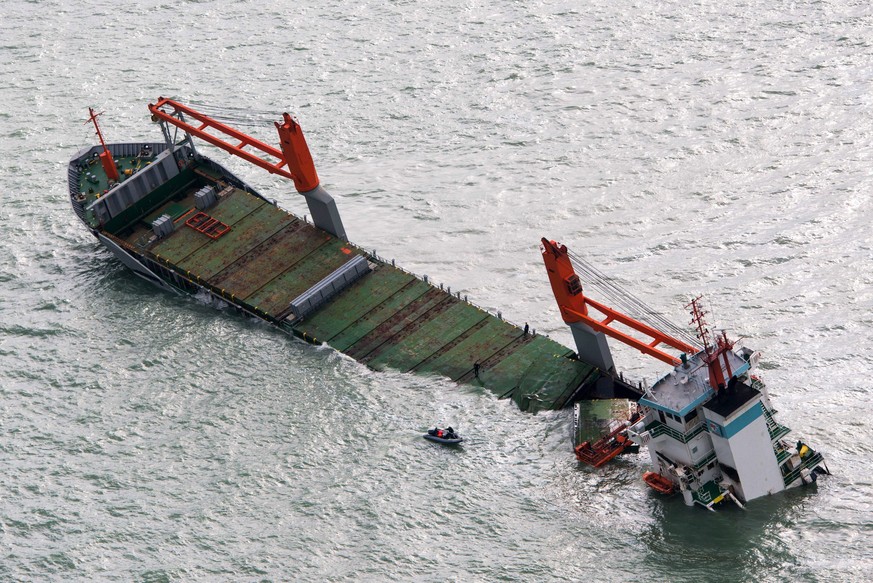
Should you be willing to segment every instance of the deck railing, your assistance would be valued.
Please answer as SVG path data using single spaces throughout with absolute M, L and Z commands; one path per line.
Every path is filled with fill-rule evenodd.
M 775 441 L 785 436 L 791 432 L 789 428 L 776 422 L 771 413 L 765 406 L 761 405 L 763 409 L 769 434 L 772 441 Z
M 788 473 L 784 477 L 784 483 L 786 487 L 788 487 L 801 476 L 802 471 L 805 469 L 811 470 L 820 464 L 824 461 L 823 457 L 819 452 L 814 452 L 802 459 L 801 465 Z
M 705 430 L 705 423 L 700 423 L 687 433 L 683 433 L 659 421 L 655 421 L 647 426 L 646 430 L 650 432 L 652 439 L 660 436 L 666 434 L 676 440 L 686 444 L 692 439 Z

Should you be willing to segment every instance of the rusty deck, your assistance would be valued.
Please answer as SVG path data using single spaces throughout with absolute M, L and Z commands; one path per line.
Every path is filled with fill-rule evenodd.
M 558 409 L 565 406 L 581 384 L 595 381 L 601 373 L 594 367 L 576 359 L 573 351 L 543 336 L 526 334 L 523 330 L 380 259 L 347 242 L 342 241 L 257 196 L 201 172 L 191 172 L 191 180 L 164 202 L 114 233 L 117 241 L 192 283 L 308 341 L 327 344 L 374 369 L 385 369 L 445 377 L 455 382 L 482 387 L 503 398 L 511 398 L 524 410 Z M 289 318 L 289 303 L 357 254 L 365 257 L 373 270 L 303 320 Z M 193 196 L 197 189 L 213 183 L 220 192 L 217 203 L 192 223 L 196 213 Z M 160 240 L 152 233 L 151 222 L 165 213 L 172 218 L 175 230 Z M 204 233 L 194 227 L 208 218 L 225 227 Z

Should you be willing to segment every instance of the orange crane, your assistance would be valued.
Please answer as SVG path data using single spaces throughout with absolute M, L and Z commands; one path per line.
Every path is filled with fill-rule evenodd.
M 293 180 L 298 192 L 304 192 L 314 189 L 320 184 L 311 155 L 300 127 L 289 114 L 284 113 L 284 124 L 276 123 L 282 149 L 276 149 L 227 125 L 217 121 L 177 101 L 161 97 L 156 104 L 149 104 L 148 107 L 155 120 L 161 120 L 176 126 L 188 133 L 225 150 L 271 172 Z M 245 149 L 253 149 L 278 160 L 272 162 Z M 237 144 L 229 143 L 213 133 L 223 134 L 237 140 Z M 199 122 L 199 127 L 185 121 L 183 116 L 187 116 Z
M 593 348 L 598 346 L 598 341 L 592 341 L 595 333 L 605 334 L 673 366 L 679 365 L 682 360 L 657 347 L 662 344 L 681 351 L 683 361 L 687 353 L 693 355 L 699 352 L 698 348 L 673 337 L 601 303 L 585 296 L 581 282 L 570 259 L 567 246 L 542 238 L 542 254 L 552 288 L 563 319 L 573 329 L 580 355 L 584 350 L 590 358 Z M 576 446 L 574 450 L 577 460 L 597 468 L 634 446 L 627 436 L 627 428 L 640 419 L 638 413 L 634 417 L 617 423 L 608 434 L 593 442 L 587 441 Z M 646 337 L 642 340 L 616 328 L 616 324 L 623 325 Z M 611 357 L 597 355 L 596 348 L 593 356 L 603 362 L 611 362 Z M 581 330 L 581 338 L 577 336 L 580 325 L 594 331 Z M 602 319 L 592 316 L 592 310 L 600 312 Z M 598 350 L 608 352 L 604 342 Z M 702 315 L 699 323 L 702 327 Z
M 280 138 L 280 149 L 275 148 L 205 115 L 192 108 L 172 99 L 160 97 L 156 103 L 147 105 L 154 120 L 173 125 L 185 131 L 188 135 L 197 137 L 270 172 L 291 179 L 297 191 L 305 197 L 316 225 L 341 239 L 345 239 L 345 233 L 334 199 L 322 188 L 300 125 L 287 113 L 283 113 L 283 123 L 275 123 Z M 200 124 L 195 125 L 186 121 L 186 116 Z M 169 142 L 169 131 L 164 132 Z
M 658 348 L 661 343 L 687 354 L 696 354 L 699 349 L 585 296 L 580 279 L 576 273 L 568 254 L 567 246 L 542 238 L 542 254 L 553 291 L 563 319 L 568 324 L 583 323 L 595 331 L 603 333 L 662 361 L 673 366 L 680 364 L 680 359 Z M 649 338 L 643 341 L 613 326 L 620 323 Z M 601 319 L 593 317 L 590 312 L 591 307 L 605 316 Z

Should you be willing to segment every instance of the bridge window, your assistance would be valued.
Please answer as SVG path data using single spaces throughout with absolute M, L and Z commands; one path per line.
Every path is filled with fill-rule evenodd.
M 692 420 L 696 418 L 698 414 L 696 408 L 692 409 L 689 413 L 685 415 L 684 419 L 684 423 L 687 424 Z

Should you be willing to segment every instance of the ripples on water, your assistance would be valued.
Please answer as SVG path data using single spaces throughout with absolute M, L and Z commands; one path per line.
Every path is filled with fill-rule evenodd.
M 3 580 L 644 580 L 862 580 L 870 577 L 870 429 L 858 407 L 869 399 L 871 278 L 870 193 L 871 9 L 865 2 L 725 3 L 411 3 L 318 4 L 187 2 L 124 6 L 94 1 L 89 9 L 11 0 L 0 9 L 1 136 L 0 365 L 4 469 L 0 482 Z M 834 473 L 813 491 L 795 491 L 714 515 L 652 496 L 639 480 L 647 459 L 631 457 L 598 472 L 578 467 L 571 456 L 568 413 L 522 414 L 506 402 L 437 380 L 371 372 L 332 351 L 295 343 L 274 330 L 204 304 L 158 292 L 125 271 L 77 223 L 66 200 L 66 162 L 74 151 L 94 140 L 84 122 L 88 105 L 107 111 L 102 123 L 109 140 L 159 139 L 144 107 L 160 95 L 233 108 L 243 129 L 271 142 L 271 122 L 287 109 L 300 117 L 324 183 L 336 195 L 351 239 L 568 344 L 536 251 L 540 236 L 560 239 L 680 323 L 690 294 L 707 293 L 718 319 L 765 353 L 766 377 L 783 421 L 823 450 Z M 227 164 L 291 211 L 307 212 L 288 184 L 231 160 Z M 434 422 L 454 424 L 470 439 L 461 450 L 439 449 L 417 437 Z M 660 367 L 627 350 L 615 350 L 624 373 L 653 380 Z

